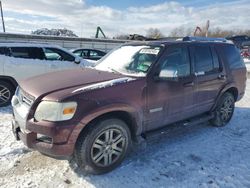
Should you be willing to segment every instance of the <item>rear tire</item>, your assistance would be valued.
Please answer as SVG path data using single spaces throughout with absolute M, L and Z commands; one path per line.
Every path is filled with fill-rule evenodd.
M 130 148 L 131 144 L 131 136 L 130 131 L 126 123 L 121 120 L 117 119 L 105 119 L 100 121 L 93 125 L 90 125 L 89 129 L 81 134 L 76 144 L 75 150 L 73 158 L 78 165 L 85 173 L 92 174 L 101 174 L 106 173 L 114 169 L 119 166 L 127 154 Z
M 214 118 L 210 121 L 212 125 L 219 127 L 224 126 L 231 120 L 234 111 L 235 105 L 235 100 L 233 95 L 231 94 L 233 93 L 225 92 L 221 97 L 214 112 Z
M 13 96 L 15 92 L 15 88 L 10 84 L 9 83 L 4 81 L 0 81 L 0 107 L 2 107 L 10 105 L 12 97 Z

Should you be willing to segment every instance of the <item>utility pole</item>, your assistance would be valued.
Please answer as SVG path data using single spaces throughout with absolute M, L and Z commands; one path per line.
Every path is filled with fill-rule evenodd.
M 2 6 L 2 2 L 0 0 L 0 7 L 2 20 L 3 31 L 5 34 L 5 28 L 4 19 Z
M 211 21 L 207 20 L 206 27 L 206 37 L 208 37 L 208 32 L 210 24 L 210 22 Z

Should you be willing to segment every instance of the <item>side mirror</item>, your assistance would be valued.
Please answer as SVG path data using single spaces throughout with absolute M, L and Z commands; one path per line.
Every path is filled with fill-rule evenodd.
M 80 59 L 76 57 L 74 61 L 75 64 L 80 64 L 81 60 Z

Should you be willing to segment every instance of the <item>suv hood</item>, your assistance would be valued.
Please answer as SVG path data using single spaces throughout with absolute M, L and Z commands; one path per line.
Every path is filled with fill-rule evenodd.
M 84 86 L 88 86 L 91 84 L 97 84 L 97 83 L 126 77 L 122 75 L 109 72 L 106 72 L 88 68 L 79 69 L 78 67 L 78 69 L 74 69 L 56 72 L 50 73 L 45 74 L 30 78 L 20 82 L 20 87 L 26 92 L 30 94 L 36 98 L 42 95 L 66 89 L 74 88 L 79 86 L 83 87 Z

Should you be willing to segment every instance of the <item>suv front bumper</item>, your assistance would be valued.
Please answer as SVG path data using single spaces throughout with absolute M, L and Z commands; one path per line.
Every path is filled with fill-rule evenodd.
M 27 122 L 26 125 L 27 129 L 23 130 L 20 126 L 18 122 L 14 117 L 12 121 L 12 131 L 14 135 L 17 140 L 21 140 L 27 147 L 32 149 L 37 150 L 42 153 L 53 157 L 65 157 L 70 156 L 73 154 L 75 142 L 76 142 L 76 139 L 72 133 L 74 125 L 70 126 L 61 126 L 61 129 L 57 124 L 57 123 L 48 122 L 44 122 L 40 124 L 36 122 L 30 123 L 32 122 Z M 29 129 L 28 127 L 32 127 L 34 129 Z

